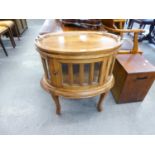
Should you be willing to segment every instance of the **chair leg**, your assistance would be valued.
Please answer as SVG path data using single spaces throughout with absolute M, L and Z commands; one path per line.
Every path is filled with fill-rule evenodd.
M 144 29 L 146 25 L 146 24 L 141 23 L 139 27 L 139 29 Z
M 146 25 L 144 23 L 143 28 L 144 29 Z
M 12 31 L 9 27 L 8 32 L 11 43 L 13 47 L 14 49 L 16 45 L 13 37 Z
M 107 95 L 109 93 L 107 92 L 102 94 L 101 93 L 98 104 L 97 105 L 97 109 L 100 113 L 103 109 L 102 106 L 103 105 L 103 101 Z
M 61 113 L 61 106 L 59 102 L 59 96 L 57 96 L 52 93 L 51 94 L 51 95 L 55 103 L 56 107 L 56 114 L 60 115 Z
M 144 29 L 145 28 L 145 24 L 141 23 L 139 27 L 139 29 Z M 142 34 L 142 32 L 138 33 L 141 34 Z
M 131 18 L 128 23 L 128 25 L 127 29 L 131 29 L 131 28 L 133 21 Z
M 130 19 L 128 25 L 127 29 L 132 29 L 133 25 L 133 23 L 134 23 L 132 19 Z M 130 33 L 131 32 L 126 33 L 129 35 Z
M 8 56 L 8 54 L 3 43 L 1 37 L 0 39 L 0 44 L 2 47 L 6 56 Z
M 16 34 L 16 35 L 18 38 L 19 41 L 20 39 L 20 35 L 17 28 L 16 23 L 14 26 Z

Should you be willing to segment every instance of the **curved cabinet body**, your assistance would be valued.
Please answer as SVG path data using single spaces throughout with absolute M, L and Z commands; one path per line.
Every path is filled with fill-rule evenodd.
M 56 33 L 47 34 L 42 36 L 36 40 L 36 46 L 41 56 L 43 66 L 45 74 L 41 81 L 41 85 L 42 85 L 44 89 L 51 93 L 52 97 L 63 96 L 69 98 L 85 98 L 95 96 L 101 94 L 107 93 L 112 87 L 114 83 L 114 79 L 112 73 L 113 68 L 115 60 L 115 57 L 119 48 L 121 44 L 119 40 L 116 36 L 107 33 L 83 31 L 76 31 L 72 32 Z

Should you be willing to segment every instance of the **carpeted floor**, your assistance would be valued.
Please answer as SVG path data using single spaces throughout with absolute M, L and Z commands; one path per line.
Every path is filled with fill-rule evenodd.
M 38 33 L 40 28 L 44 21 L 45 20 L 28 20 L 28 29 L 22 36 L 20 41 L 16 40 L 17 45 L 15 49 L 12 48 L 9 41 L 5 40 L 6 47 L 10 57 L 5 56 L 2 49 L 0 47 L 0 134 L 155 134 L 155 84 L 154 84 L 143 102 L 128 104 L 116 104 L 111 94 L 108 95 L 104 103 L 104 111 L 100 113 L 96 111 L 95 105 L 98 100 L 98 97 L 88 99 L 76 100 L 72 100 L 61 98 L 60 100 L 62 107 L 62 115 L 58 117 L 55 113 L 55 108 L 52 100 L 49 94 L 46 93 L 40 86 L 40 79 L 43 74 L 42 66 L 39 55 L 36 51 L 34 45 L 34 40 Z M 140 46 L 145 56 L 151 63 L 155 65 L 155 47 L 146 42 L 142 42 Z

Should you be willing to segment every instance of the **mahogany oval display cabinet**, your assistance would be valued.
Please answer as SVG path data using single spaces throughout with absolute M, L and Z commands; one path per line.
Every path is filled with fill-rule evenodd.
M 37 51 L 39 51 L 41 58 L 44 70 L 44 75 L 41 81 L 42 87 L 51 94 L 56 106 L 56 113 L 60 115 L 61 109 L 59 101 L 59 96 L 63 96 L 69 98 L 86 98 L 95 96 L 100 94 L 100 98 L 97 107 L 98 111 L 102 111 L 102 102 L 108 92 L 114 84 L 114 78 L 112 73 L 116 55 L 121 45 L 120 39 L 116 36 L 112 34 L 100 32 L 92 31 L 71 31 L 67 32 L 63 32 L 51 33 L 43 35 L 37 38 L 35 42 L 36 47 Z

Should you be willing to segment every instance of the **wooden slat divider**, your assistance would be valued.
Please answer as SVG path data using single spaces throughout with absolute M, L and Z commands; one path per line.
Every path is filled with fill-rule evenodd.
M 101 85 L 103 82 L 104 77 L 104 73 L 103 73 L 105 70 L 105 65 L 106 67 L 105 61 L 103 62 L 101 62 L 101 66 L 99 72 L 99 84 Z
M 106 72 L 105 75 L 104 81 L 107 80 L 107 79 L 109 75 L 110 66 L 112 62 L 112 57 L 108 58 L 108 59 L 105 72 Z
M 104 83 L 105 77 L 105 73 L 107 68 L 108 60 L 109 60 L 107 56 L 101 63 L 101 67 L 99 73 L 99 83 L 100 85 Z
M 112 60 L 112 64 L 110 70 L 109 75 L 112 75 L 113 70 L 115 62 L 115 56 L 113 56 Z
M 68 71 L 69 81 L 72 86 L 73 82 L 73 64 L 69 63 L 68 66 Z
M 51 72 L 50 71 L 51 75 L 51 80 L 52 84 L 58 87 L 61 87 L 62 85 L 62 74 L 61 65 L 58 61 L 54 59 L 50 59 L 49 64 L 49 68 Z

